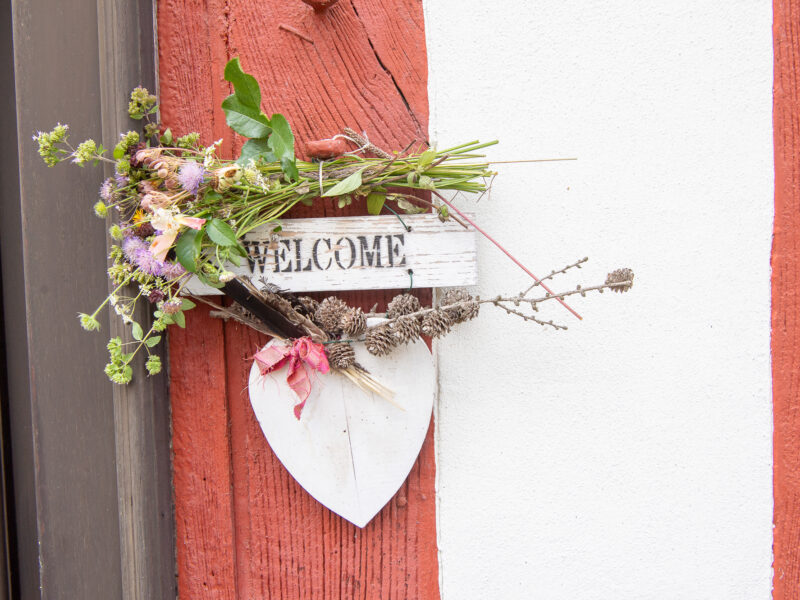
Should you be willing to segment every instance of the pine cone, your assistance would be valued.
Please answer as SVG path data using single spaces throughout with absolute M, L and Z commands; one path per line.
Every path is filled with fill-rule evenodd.
M 421 331 L 420 321 L 415 316 L 402 316 L 389 323 L 389 329 L 395 337 L 398 343 L 406 344 L 418 338 Z
M 459 288 L 455 288 L 447 291 L 443 294 L 439 305 L 444 306 L 459 303 L 459 306 L 446 309 L 445 310 L 453 323 L 461 323 L 476 317 L 479 311 L 479 305 L 466 290 Z
M 355 351 L 349 343 L 339 342 L 340 343 L 328 344 L 326 347 L 326 352 L 329 363 L 333 368 L 340 369 L 345 369 L 355 364 Z
M 376 356 L 383 356 L 391 352 L 397 344 L 397 339 L 390 330 L 387 324 L 383 324 L 369 328 L 366 333 L 365 345 L 368 352 Z
M 366 329 L 366 317 L 360 308 L 350 308 L 342 317 L 339 324 L 341 329 L 345 335 L 352 337 L 356 337 L 362 334 Z
M 327 332 L 335 334 L 341 332 L 340 321 L 349 308 L 346 303 L 337 297 L 331 296 L 323 300 L 315 312 L 314 321 Z
M 628 281 L 631 283 L 621 286 L 616 286 L 611 288 L 613 291 L 622 293 L 627 291 L 632 287 L 633 283 L 634 274 L 632 270 L 628 268 L 621 268 L 609 273 L 605 282 L 606 285 Z
M 433 338 L 439 337 L 448 333 L 451 327 L 452 322 L 448 314 L 444 311 L 440 309 L 436 309 L 426 313 L 422 320 L 421 329 L 423 334 L 427 335 Z
M 316 312 L 319 307 L 319 302 L 312 298 L 308 296 L 301 296 L 297 299 L 305 309 L 308 315 L 313 319 Z
M 388 303 L 386 315 L 388 319 L 392 319 L 415 312 L 420 310 L 420 302 L 415 296 L 406 293 L 406 294 L 397 295 Z

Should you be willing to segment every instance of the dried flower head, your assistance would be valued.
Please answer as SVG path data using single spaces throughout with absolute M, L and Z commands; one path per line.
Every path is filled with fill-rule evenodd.
M 632 270 L 628 268 L 622 268 L 613 271 L 607 275 L 605 283 L 606 285 L 613 285 L 611 289 L 616 292 L 620 292 L 620 293 L 628 291 L 633 285 L 634 274 Z M 629 282 L 623 285 L 614 285 L 612 284 L 619 284 L 624 282 Z
M 405 293 L 394 297 L 388 304 L 386 314 L 388 318 L 392 319 L 400 316 L 409 314 L 420 310 L 420 303 L 417 297 L 407 293 Z
M 203 182 L 205 175 L 205 171 L 202 165 L 196 162 L 191 161 L 187 161 L 180 166 L 178 176 L 178 181 L 183 189 L 189 192 L 193 195 L 197 195 L 199 191 L 200 186 Z
M 341 329 L 345 335 L 352 337 L 356 337 L 362 334 L 366 329 L 366 317 L 361 309 L 357 307 L 355 308 L 350 308 L 342 316 L 339 324 Z
M 325 331 L 335 334 L 341 332 L 341 322 L 342 318 L 347 312 L 349 308 L 346 303 L 339 298 L 334 296 L 330 296 L 322 301 L 315 313 L 314 319 Z
M 440 337 L 448 333 L 450 330 L 452 322 L 448 314 L 443 309 L 435 309 L 425 314 L 422 320 L 421 327 L 422 333 L 433 338 Z
M 376 356 L 383 356 L 389 353 L 395 348 L 398 343 L 396 336 L 390 330 L 388 324 L 385 323 L 369 328 L 366 333 L 365 340 L 365 346 L 368 352 Z
M 417 339 L 421 332 L 421 326 L 420 321 L 416 316 L 408 315 L 404 315 L 389 322 L 389 328 L 392 333 L 400 344 L 406 344 Z
M 453 323 L 460 323 L 474 318 L 478 315 L 480 305 L 471 295 L 461 288 L 455 288 L 447 291 L 443 294 L 439 303 L 440 306 L 451 306 L 445 310 Z
M 352 348 L 351 344 L 343 342 L 326 345 L 325 349 L 330 366 L 337 369 L 345 369 L 355 364 L 356 362 L 354 349 Z
M 305 310 L 307 315 L 313 319 L 316 312 L 319 307 L 319 302 L 312 298 L 308 296 L 299 296 L 298 300 Z

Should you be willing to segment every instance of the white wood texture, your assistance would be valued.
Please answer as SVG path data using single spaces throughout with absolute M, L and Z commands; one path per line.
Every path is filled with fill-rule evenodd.
M 361 342 L 354 345 L 357 359 L 375 378 L 395 392 L 394 404 L 381 397 L 366 393 L 343 376 L 332 373 L 312 375 L 313 387 L 300 419 L 294 418 L 293 408 L 298 398 L 286 383 L 286 366 L 263 377 L 254 362 L 249 379 L 249 393 L 252 407 L 270 446 L 286 468 L 308 493 L 331 510 L 359 527 L 364 527 L 393 496 L 405 480 L 419 453 L 430 423 L 435 389 L 435 372 L 431 353 L 422 341 L 398 349 L 388 357 L 377 358 L 369 354 Z
M 271 283 L 295 292 L 312 291 L 408 288 L 410 283 L 409 269 L 413 270 L 413 287 L 473 286 L 477 280 L 477 246 L 476 233 L 451 220 L 443 223 L 435 214 L 403 215 L 402 220 L 412 229 L 408 231 L 394 215 L 303 219 L 287 219 L 260 228 L 245 236 L 244 243 L 252 259 L 238 268 L 229 265 L 232 271 L 258 280 L 263 276 Z M 215 294 L 220 292 L 193 279 L 187 286 L 187 292 L 198 295 Z M 279 223 L 283 229 L 279 232 L 272 232 Z

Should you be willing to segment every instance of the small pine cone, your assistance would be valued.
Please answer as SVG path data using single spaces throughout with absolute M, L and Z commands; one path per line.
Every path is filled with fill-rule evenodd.
M 360 308 L 350 308 L 342 317 L 339 324 L 341 329 L 345 335 L 352 337 L 356 337 L 362 334 L 366 329 L 366 317 Z
M 429 312 L 424 315 L 421 326 L 422 333 L 433 338 L 439 337 L 448 333 L 451 327 L 452 322 L 448 314 L 444 311 L 440 309 L 436 309 Z
M 312 298 L 308 296 L 301 296 L 297 299 L 305 309 L 308 315 L 309 315 L 313 318 L 316 312 L 319 307 L 319 302 Z
M 609 273 L 605 282 L 606 285 L 623 282 L 631 282 L 625 285 L 612 287 L 613 291 L 622 293 L 628 291 L 633 285 L 634 274 L 632 270 L 628 268 L 621 268 Z
M 459 303 L 459 306 L 446 309 L 445 310 L 453 323 L 460 323 L 474 318 L 478 315 L 479 309 L 479 304 L 463 289 L 457 288 L 446 291 L 442 296 L 439 306 L 444 306 Z
M 323 300 L 315 312 L 314 320 L 318 324 L 326 331 L 330 333 L 339 333 L 341 330 L 340 323 L 343 316 L 348 310 L 347 304 L 338 297 L 332 296 Z
M 355 364 L 356 360 L 354 350 L 349 343 L 339 342 L 340 343 L 328 344 L 326 347 L 326 352 L 329 363 L 333 368 L 340 369 L 345 369 Z
M 389 323 L 389 329 L 396 338 L 398 343 L 406 344 L 418 338 L 421 332 L 421 328 L 419 320 L 413 316 L 402 316 Z
M 406 294 L 397 295 L 389 302 L 386 314 L 387 318 L 392 319 L 415 312 L 420 310 L 420 302 L 415 296 L 406 293 Z
M 391 331 L 386 323 L 369 328 L 366 333 L 365 345 L 368 352 L 376 356 L 383 356 L 391 352 L 398 343 L 397 339 Z

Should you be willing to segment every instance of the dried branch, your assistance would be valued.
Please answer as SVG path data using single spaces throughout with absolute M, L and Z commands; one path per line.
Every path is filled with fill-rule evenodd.
M 205 304 L 211 307 L 210 316 L 214 318 L 219 318 L 225 320 L 233 320 L 243 324 L 265 335 L 274 336 L 274 332 L 269 329 L 259 320 L 253 317 L 237 304 L 235 304 L 230 307 L 221 306 L 207 300 L 200 296 L 189 296 L 194 300 Z
M 553 279 L 557 275 L 561 274 L 566 273 L 569 269 L 576 268 L 580 269 L 582 264 L 588 261 L 588 257 L 585 257 L 559 270 L 554 270 L 548 275 L 542 278 L 541 278 L 539 282 L 535 282 L 524 291 L 521 295 L 525 296 L 534 288 L 540 285 L 542 281 Z
M 359 146 L 359 150 L 363 150 L 371 152 L 377 156 L 387 159 L 391 159 L 394 157 L 391 154 L 379 148 L 369 141 L 369 139 L 348 127 L 344 127 L 343 132 L 345 137 Z

